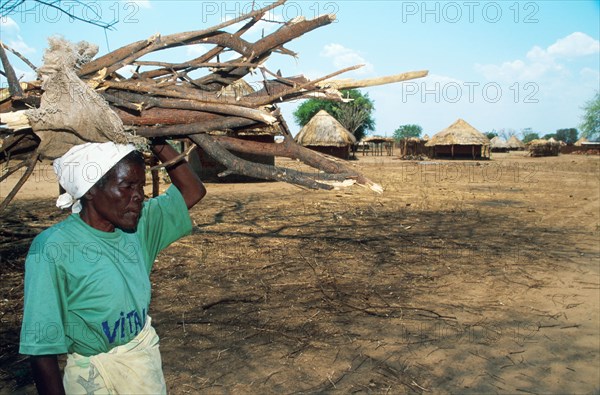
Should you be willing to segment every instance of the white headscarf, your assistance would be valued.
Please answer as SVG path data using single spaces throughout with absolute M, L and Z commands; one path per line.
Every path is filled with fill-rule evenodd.
M 111 142 L 105 143 L 87 143 L 74 146 L 65 154 L 53 162 L 53 167 L 59 182 L 66 192 L 58 197 L 56 205 L 62 209 L 70 207 L 73 213 L 78 213 L 82 209 L 80 198 L 99 181 L 101 177 L 105 174 L 124 157 L 136 148 L 131 144 L 124 145 Z

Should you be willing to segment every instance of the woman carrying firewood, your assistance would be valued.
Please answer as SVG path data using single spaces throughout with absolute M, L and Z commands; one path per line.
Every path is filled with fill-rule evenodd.
M 145 168 L 143 157 L 132 145 L 120 145 L 110 142 L 79 144 L 54 162 L 54 169 L 66 193 L 58 197 L 57 206 L 72 209 L 72 215 L 38 235 L 33 242 L 26 260 L 24 314 L 21 334 L 20 353 L 31 356 L 32 369 L 38 392 L 46 394 L 166 393 L 157 336 L 148 314 L 151 292 L 149 275 L 157 254 L 173 242 L 191 232 L 192 226 L 188 210 L 203 198 L 206 192 L 202 183 L 185 161 L 178 161 L 166 167 L 173 184 L 164 194 L 144 202 Z M 177 159 L 177 152 L 163 140 L 151 142 L 151 150 L 163 163 Z M 68 353 L 67 363 L 61 379 L 57 355 Z

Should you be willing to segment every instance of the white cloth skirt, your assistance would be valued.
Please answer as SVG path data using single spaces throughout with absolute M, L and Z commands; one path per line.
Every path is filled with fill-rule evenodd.
M 76 353 L 68 354 L 67 363 L 64 371 L 63 382 L 67 394 L 103 395 L 108 394 L 166 394 L 166 386 L 163 373 L 159 345 L 159 338 L 151 324 L 151 318 L 148 316 L 144 328 L 136 337 L 126 344 L 114 348 L 107 352 L 87 357 Z

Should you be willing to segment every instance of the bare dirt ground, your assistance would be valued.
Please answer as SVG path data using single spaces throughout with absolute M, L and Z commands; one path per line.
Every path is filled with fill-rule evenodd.
M 170 393 L 246 394 L 295 393 L 573 393 L 600 393 L 600 156 L 563 155 L 550 158 L 529 158 L 523 153 L 494 154 L 491 161 L 400 161 L 393 157 L 361 157 L 352 163 L 386 188 L 381 196 L 359 187 L 335 192 L 309 191 L 281 183 L 208 184 L 208 196 L 191 213 L 195 226 L 194 233 L 162 251 L 151 277 L 154 285 L 151 314 L 160 337 L 164 369 Z M 17 354 L 22 304 L 23 261 L 32 236 L 66 216 L 53 206 L 56 184 L 40 170 L 0 222 L 0 318 L 1 322 L 0 383 L 1 393 L 30 393 L 34 391 L 26 360 Z M 10 182 L 0 186 L 2 198 L 8 193 Z

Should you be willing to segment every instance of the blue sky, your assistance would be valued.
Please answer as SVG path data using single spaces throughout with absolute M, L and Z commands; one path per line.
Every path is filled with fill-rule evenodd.
M 269 15 L 269 20 L 282 21 L 301 15 L 308 18 L 327 13 L 336 13 L 336 21 L 289 43 L 286 47 L 298 53 L 298 59 L 274 53 L 265 65 L 272 71 L 281 70 L 284 76 L 303 74 L 310 78 L 316 78 L 354 64 L 366 64 L 363 68 L 340 77 L 367 78 L 417 70 L 429 70 L 429 76 L 423 79 L 365 89 L 375 104 L 376 134 L 391 136 L 396 127 L 405 124 L 418 124 L 431 136 L 461 117 L 482 131 L 532 128 L 541 135 L 581 124 L 582 105 L 600 89 L 600 1 L 358 1 L 290 1 Z M 86 40 L 99 44 L 100 54 L 157 33 L 166 34 L 205 28 L 249 10 L 252 2 L 241 1 L 113 1 L 88 1 L 89 9 L 73 1 L 63 1 L 77 17 L 94 17 L 94 10 L 104 22 L 119 21 L 110 31 L 76 21 L 46 6 L 34 7 L 30 1 L 0 20 L 1 40 L 24 54 L 36 65 L 40 65 L 48 36 L 59 34 L 72 41 Z M 192 49 L 179 49 L 153 55 L 153 60 L 180 61 L 194 57 L 209 48 L 200 46 Z M 277 28 L 278 24 L 264 23 L 244 37 L 252 42 Z M 292 118 L 297 102 L 282 105 L 284 115 L 294 134 L 299 129 Z M 23 63 L 11 57 L 19 75 L 29 78 L 34 74 Z M 249 77 L 249 82 L 260 81 L 261 75 Z M 255 2 L 261 7 L 269 2 Z

